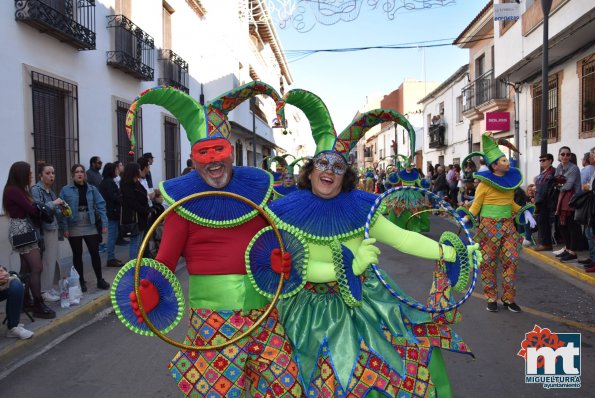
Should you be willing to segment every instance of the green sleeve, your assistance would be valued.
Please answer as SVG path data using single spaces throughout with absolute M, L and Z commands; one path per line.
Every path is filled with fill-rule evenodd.
M 418 257 L 437 260 L 440 258 L 439 243 L 418 233 L 403 229 L 392 223 L 383 216 L 379 216 L 370 230 L 370 237 L 376 238 L 377 240 L 394 248 L 404 253 L 410 254 Z M 446 245 L 443 246 L 445 261 L 454 261 L 456 258 L 456 252 L 454 248 Z

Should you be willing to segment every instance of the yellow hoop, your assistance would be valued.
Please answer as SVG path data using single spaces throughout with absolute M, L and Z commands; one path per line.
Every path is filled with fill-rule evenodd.
M 437 209 L 426 209 L 413 213 L 407 220 L 405 224 L 405 230 L 407 227 L 409 222 L 412 218 L 417 216 L 420 214 L 428 212 L 446 212 L 452 215 L 449 210 L 445 209 L 441 209 L 439 208 Z
M 216 350 L 225 347 L 238 341 L 246 337 L 254 331 L 268 317 L 280 295 L 284 281 L 284 273 L 281 274 L 278 286 L 275 294 L 266 311 L 246 331 L 224 343 L 208 346 L 194 346 L 180 343 L 170 338 L 159 331 L 151 322 L 148 318 L 143 306 L 140 297 L 140 268 L 142 264 L 142 257 L 150 238 L 153 234 L 155 230 L 167 215 L 181 205 L 191 200 L 211 196 L 224 196 L 236 199 L 249 205 L 259 212 L 266 220 L 273 230 L 278 240 L 282 257 L 285 251 L 281 236 L 274 222 L 266 212 L 259 206 L 250 200 L 242 196 L 233 193 L 221 191 L 210 191 L 191 194 L 175 202 L 160 215 L 149 229 L 141 244 L 136 258 L 134 278 L 134 291 L 138 299 L 138 303 L 141 315 L 145 323 L 153 333 L 167 343 L 182 349 L 197 351 Z

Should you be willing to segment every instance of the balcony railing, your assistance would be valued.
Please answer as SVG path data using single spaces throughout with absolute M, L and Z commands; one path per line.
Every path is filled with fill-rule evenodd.
M 154 39 L 144 31 L 123 15 L 113 15 L 107 16 L 108 22 L 108 27 L 114 30 L 114 51 L 107 51 L 107 64 L 132 75 L 141 80 L 150 81 L 154 79 Z
M 446 127 L 442 124 L 434 124 L 429 127 L 429 148 L 438 148 L 446 146 L 445 133 Z
M 95 0 L 15 0 L 15 20 L 23 22 L 62 41 L 67 43 L 80 50 L 92 50 L 96 48 L 95 18 Z
M 169 86 L 174 87 L 189 94 L 188 63 L 173 51 L 169 49 L 160 50 L 159 59 L 161 76 L 158 80 L 158 84 L 164 86 Z
M 493 71 L 488 71 L 464 88 L 462 90 L 464 105 L 463 112 L 477 107 L 491 100 L 508 98 L 508 89 L 506 84 L 493 78 Z

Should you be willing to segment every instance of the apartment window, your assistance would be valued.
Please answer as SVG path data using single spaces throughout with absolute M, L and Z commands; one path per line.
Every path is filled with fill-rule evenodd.
M 33 146 L 35 162 L 42 160 L 53 165 L 56 173 L 54 187 L 59 190 L 69 182 L 71 166 L 79 162 L 78 115 L 78 86 L 37 72 L 31 71 L 31 78 L 33 126 Z
M 457 97 L 456 102 L 457 122 L 458 123 L 462 123 L 463 121 L 463 97 L 462 95 Z
M 485 54 L 481 54 L 475 61 L 475 79 L 477 79 L 485 73 Z
M 124 164 L 135 160 L 142 155 L 143 151 L 142 115 L 142 109 L 138 106 L 136 116 L 133 135 L 134 134 L 136 141 L 133 155 L 129 154 L 131 147 L 130 141 L 126 133 L 125 124 L 127 112 L 131 104 L 123 101 L 117 101 L 116 106 L 117 134 L 117 159 Z
M 442 116 L 444 115 L 444 102 L 440 102 L 439 105 L 438 113 Z
M 581 80 L 580 103 L 580 128 L 581 135 L 592 133 L 587 137 L 582 138 L 586 138 L 594 136 L 595 130 L 595 54 L 593 54 L 589 57 L 584 59 L 579 63 Z
M 237 140 L 235 144 L 235 164 L 238 166 L 243 166 L 243 146 L 241 140 Z
M 547 109 L 548 115 L 547 138 L 553 142 L 557 142 L 559 138 L 559 106 L 558 74 L 548 77 Z M 540 82 L 534 83 L 532 88 L 533 92 L 533 145 L 540 145 L 542 131 L 541 120 L 543 95 L 542 90 L 542 83 Z
M 166 116 L 164 118 L 164 132 L 165 154 L 165 175 L 166 179 L 174 178 L 180 175 L 181 150 L 180 145 L 180 130 L 178 121 L 174 118 Z

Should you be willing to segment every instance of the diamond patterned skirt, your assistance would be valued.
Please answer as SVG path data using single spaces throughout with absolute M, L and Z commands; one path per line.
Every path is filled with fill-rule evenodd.
M 302 388 L 298 381 L 298 368 L 292 357 L 292 347 L 285 335 L 285 331 L 279 322 L 276 309 L 274 309 L 260 327 L 255 330 L 253 334 L 235 343 L 219 350 L 200 351 L 180 350 L 168 365 L 173 377 L 186 397 L 232 398 L 245 396 L 245 392 L 248 387 L 252 397 L 303 397 Z M 191 309 L 190 324 L 184 344 L 200 346 L 224 343 L 236 334 L 250 327 L 262 314 L 264 310 L 252 310 L 245 313 L 239 310 L 215 311 L 204 309 Z

